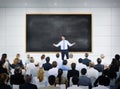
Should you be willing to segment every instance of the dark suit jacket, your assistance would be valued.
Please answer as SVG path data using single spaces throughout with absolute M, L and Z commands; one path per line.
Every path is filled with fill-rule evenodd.
M 13 89 L 9 86 L 11 85 L 1 84 L 0 85 L 0 89 Z
M 68 83 L 70 81 L 70 77 L 75 77 L 73 76 L 78 77 L 79 77 L 79 71 L 77 70 L 69 70 L 67 74 Z
M 20 89 L 38 89 L 36 85 L 28 83 L 24 83 L 26 84 L 20 85 Z
M 97 72 L 102 72 L 104 69 L 104 65 L 100 64 L 97 64 L 93 67 L 97 70 L 99 71 Z
M 24 83 L 24 76 L 22 75 L 11 75 L 10 78 L 10 84 L 13 84 L 20 85 Z
M 82 63 L 86 65 L 87 66 L 89 66 L 89 63 L 92 61 L 90 59 L 86 58 L 82 60 Z
M 0 67 L 0 74 L 3 73 L 4 73 L 8 74 L 7 69 L 2 67 Z
M 52 68 L 52 64 L 49 63 L 45 63 L 41 66 L 43 67 L 45 71 L 47 71 Z

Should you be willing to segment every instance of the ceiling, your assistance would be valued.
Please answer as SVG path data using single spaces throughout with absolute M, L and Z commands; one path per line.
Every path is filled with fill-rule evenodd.
M 100 8 L 98 7 L 103 8 L 115 8 L 120 7 L 120 0 L 0 0 L 0 8 L 94 8 L 92 7 L 96 8 Z

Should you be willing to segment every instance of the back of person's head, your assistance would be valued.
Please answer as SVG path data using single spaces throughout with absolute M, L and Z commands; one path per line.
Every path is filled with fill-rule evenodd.
M 90 62 L 89 65 L 89 67 L 94 67 L 94 62 Z
M 72 77 L 72 81 L 73 85 L 77 85 L 79 80 L 79 78 L 77 77 Z
M 108 78 L 99 78 L 99 79 L 98 83 L 99 81 L 99 85 L 109 86 L 110 82 L 110 79 Z
M 49 63 L 50 59 L 50 57 L 46 57 L 46 63 Z
M 52 64 L 53 67 L 57 67 L 57 62 L 55 61 L 53 61 Z
M 48 81 L 50 85 L 54 85 L 55 83 L 56 78 L 55 77 L 54 75 L 50 75 L 48 78 Z
M 6 60 L 7 56 L 7 54 L 5 53 L 3 54 L 2 55 L 1 60 L 0 60 L 2 64 L 4 64 Z
M 34 58 L 32 56 L 30 59 L 30 63 L 34 63 Z
M 24 76 L 24 79 L 26 83 L 30 83 L 32 79 L 32 76 L 27 74 Z
M 85 57 L 88 57 L 90 55 L 87 53 L 85 53 Z
M 100 54 L 100 58 L 103 59 L 105 58 L 104 54 Z
M 79 63 L 82 63 L 82 60 L 84 59 L 80 58 L 78 60 Z
M 99 58 L 97 58 L 97 63 L 100 64 L 101 64 L 101 59 Z
M 88 72 L 87 71 L 84 67 L 82 70 L 81 68 L 81 74 L 84 75 Z
M 115 59 L 119 60 L 120 59 L 120 55 L 119 54 L 115 54 Z
M 44 68 L 40 67 L 37 74 L 37 79 L 38 77 L 40 83 L 41 82 L 44 80 Z
M 56 53 L 56 58 L 59 58 L 60 54 L 58 53 Z
M 41 60 L 45 59 L 45 54 L 42 54 L 41 56 Z
M 75 70 L 76 68 L 76 63 L 72 63 L 71 66 L 72 70 Z
M 20 67 L 16 67 L 14 71 L 14 73 L 15 75 L 20 74 L 22 74 L 22 69 Z
M 17 58 L 15 58 L 13 62 L 14 66 L 15 65 L 19 63 L 19 59 Z
M 73 58 L 73 54 L 71 52 L 69 55 L 69 58 Z
M 9 76 L 5 73 L 1 73 L 0 76 L 0 83 L 4 83 L 8 82 Z
M 67 65 L 67 60 L 63 60 L 63 65 Z
M 18 53 L 16 54 L 16 58 L 20 59 L 18 58 L 20 58 L 20 54 Z

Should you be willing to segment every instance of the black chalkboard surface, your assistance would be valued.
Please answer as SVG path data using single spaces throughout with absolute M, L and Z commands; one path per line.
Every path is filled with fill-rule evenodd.
M 53 52 L 60 51 L 60 49 L 59 47 L 57 48 L 53 46 L 53 43 L 58 43 L 61 39 L 61 35 L 65 35 L 67 40 L 71 43 L 74 42 L 76 42 L 75 46 L 69 47 L 69 51 L 74 52 L 92 52 L 92 15 L 90 14 L 26 14 L 26 52 Z

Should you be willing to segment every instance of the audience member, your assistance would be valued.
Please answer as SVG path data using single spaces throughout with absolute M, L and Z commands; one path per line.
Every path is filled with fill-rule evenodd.
M 60 68 L 64 71 L 67 71 L 71 69 L 67 66 L 67 60 L 63 60 L 62 65 Z
M 87 76 L 90 78 L 96 78 L 94 79 L 98 78 L 99 74 L 99 72 L 95 69 L 94 68 L 94 64 L 95 63 L 91 62 L 89 64 L 89 69 L 87 71 Z
M 57 66 L 59 69 L 62 65 L 63 60 L 61 59 L 60 58 L 60 54 L 58 53 L 56 53 L 56 58 Z
M 89 66 L 89 64 L 91 61 L 92 60 L 88 59 L 89 54 L 87 53 L 85 53 L 85 57 L 82 62 L 84 64 L 87 66 Z
M 46 57 L 45 61 L 46 59 L 46 63 L 45 63 L 41 66 L 43 67 L 45 71 L 47 71 L 52 68 L 52 64 L 48 62 L 50 62 L 50 57 Z
M 53 61 L 52 66 L 53 66 L 48 72 L 48 76 L 53 75 L 56 77 L 58 74 L 57 62 L 55 61 Z
M 5 52 L 4 55 L 3 53 L 0 61 L 3 67 L 3 68 L 7 69 L 7 72 L 10 73 L 10 67 L 9 62 L 7 58 L 7 54 Z
M 39 64 L 41 68 L 43 64 L 46 63 L 45 56 L 46 58 L 45 54 L 42 54 L 40 58 L 39 63 Z
M 81 69 L 84 69 L 82 68 L 88 69 L 88 67 L 84 64 L 82 62 L 83 59 L 81 58 L 79 58 L 77 64 L 76 65 L 76 69 L 80 71 L 81 73 Z
M 22 85 L 24 82 L 24 76 L 22 74 L 22 69 L 18 67 L 16 67 L 14 71 L 14 74 L 10 76 L 10 84 L 13 85 L 13 84 L 18 85 Z
M 103 61 L 99 58 L 97 58 L 97 64 L 93 67 L 97 70 L 99 71 L 97 72 L 102 72 L 104 69 L 104 65 L 100 63 Z
M 48 83 L 49 81 L 50 86 L 45 87 L 42 89 L 60 89 L 60 87 L 56 87 L 55 84 L 56 79 L 54 75 L 50 75 L 48 78 Z
M 41 89 L 42 88 L 48 85 L 47 77 L 45 76 L 44 75 L 44 68 L 40 67 L 39 69 L 36 77 L 33 77 L 33 84 L 37 85 L 37 87 Z
M 21 85 L 20 84 L 20 89 L 38 89 L 36 85 L 32 84 L 31 85 L 32 76 L 31 76 L 27 74 L 26 76 L 25 74 L 24 81 L 25 79 L 25 83 Z
M 81 71 L 81 77 L 80 75 L 78 84 L 84 86 L 88 86 L 90 88 L 88 89 L 92 89 L 92 84 L 91 79 L 86 76 L 87 71 L 84 67 Z
M 6 73 L 2 73 L 1 75 L 0 73 L 0 89 L 13 89 L 9 86 L 11 85 L 8 85 L 8 81 L 9 77 Z
M 61 70 L 60 68 L 58 71 L 58 74 L 56 78 L 56 84 L 60 84 L 58 85 L 63 84 L 65 84 L 67 89 L 68 85 L 68 82 L 66 78 L 62 76 L 63 72 L 62 68 Z
M 79 78 L 74 76 L 73 78 L 72 76 L 72 82 L 74 84 L 66 89 L 83 89 L 79 87 L 78 84 Z
M 3 64 L 0 60 L 0 74 L 4 73 L 9 74 L 6 68 L 3 68 Z
M 73 76 L 78 77 L 79 77 L 79 72 L 80 71 L 76 70 L 76 65 L 77 64 L 73 63 L 71 65 L 71 70 L 68 70 L 67 76 L 68 82 L 68 87 L 70 84 L 70 78 L 75 77 Z
M 25 65 L 29 64 L 30 62 L 30 58 L 31 60 L 30 54 L 27 54 L 27 57 L 25 61 Z
M 26 74 L 32 75 L 32 77 L 35 77 L 37 74 L 37 70 L 38 70 L 36 66 L 35 67 L 34 59 L 35 58 L 31 57 L 30 62 L 26 67 Z

